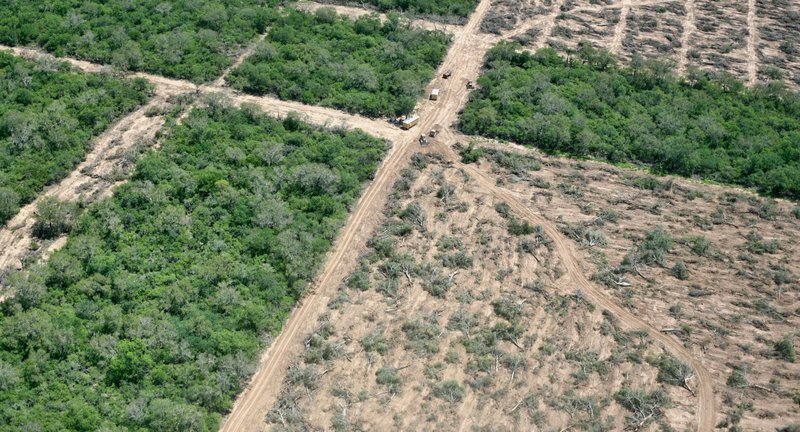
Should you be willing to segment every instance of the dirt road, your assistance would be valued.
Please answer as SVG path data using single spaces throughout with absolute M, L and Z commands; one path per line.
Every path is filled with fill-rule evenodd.
M 631 5 L 630 0 L 622 0 L 621 9 L 619 19 L 614 29 L 613 36 L 608 49 L 613 54 L 619 54 L 622 47 L 622 44 L 627 26 L 627 17 L 630 11 Z
M 747 41 L 747 67 L 748 77 L 747 75 L 748 84 L 752 86 L 752 85 L 756 84 L 757 78 L 758 61 L 757 54 L 757 37 L 758 29 L 756 23 L 756 0 L 748 0 L 747 23 L 748 36 Z
M 687 0 L 685 4 L 686 12 L 686 16 L 682 23 L 683 29 L 683 33 L 681 37 L 681 46 L 678 53 L 676 73 L 680 75 L 684 75 L 686 71 L 688 63 L 688 53 L 692 34 L 696 31 L 695 16 L 695 4 L 694 0 Z
M 433 84 L 442 90 L 438 101 L 423 101 L 417 106 L 421 119 L 420 126 L 404 133 L 379 168 L 374 179 L 367 188 L 348 219 L 309 295 L 297 306 L 285 324 L 283 330 L 262 357 L 258 370 L 245 391 L 241 394 L 223 425 L 221 431 L 259 431 L 267 428 L 263 418 L 277 399 L 290 363 L 303 349 L 303 338 L 316 324 L 316 318 L 326 309 L 328 300 L 356 264 L 358 253 L 380 221 L 382 210 L 391 187 L 401 170 L 408 164 L 410 156 L 417 148 L 417 135 L 437 124 L 448 127 L 456 120 L 458 111 L 466 103 L 468 96 L 466 81 L 475 79 L 483 61 L 483 55 L 491 44 L 481 42 L 477 33 L 479 25 L 490 4 L 490 0 L 482 0 L 466 25 L 454 33 L 453 45 L 438 72 Z M 441 79 L 441 72 L 451 68 L 454 74 L 447 80 Z M 447 137 L 446 132 L 441 137 Z

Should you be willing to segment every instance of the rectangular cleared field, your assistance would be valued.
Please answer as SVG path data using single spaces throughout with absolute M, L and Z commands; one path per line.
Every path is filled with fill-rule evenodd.
M 65 177 L 84 157 L 91 146 L 91 139 L 100 134 L 110 124 L 146 101 L 150 95 L 149 85 L 143 80 L 120 80 L 107 75 L 76 73 L 65 64 L 45 59 L 33 62 L 24 60 L 5 52 L 0 52 L 0 153 L 0 225 L 15 214 L 21 205 L 32 201 L 44 187 Z
M 800 88 L 800 5 L 782 0 L 757 0 L 756 17 L 759 35 L 757 52 L 761 66 L 758 72 L 761 79 L 776 79 L 781 78 L 796 88 Z
M 202 82 L 220 76 L 243 45 L 264 31 L 270 18 L 274 13 L 273 2 L 260 0 L 223 1 L 219 0 L 185 1 L 139 0 L 135 1 L 119 0 L 58 0 L 32 1 L 14 0 L 4 4 L 0 14 L 0 43 L 18 46 L 35 44 L 56 55 L 65 55 L 114 66 L 121 69 L 152 72 L 167 76 Z
M 195 110 L 165 138 L 160 149 L 143 155 L 131 180 L 116 190 L 114 196 L 89 207 L 77 221 L 65 247 L 51 256 L 48 262 L 11 275 L 6 280 L 15 297 L 5 300 L 0 318 L 0 415 L 7 431 L 109 430 L 202 431 L 218 430 L 220 419 L 251 374 L 261 348 L 281 327 L 284 319 L 317 270 L 363 185 L 373 174 L 387 144 L 360 132 L 330 131 L 305 125 L 292 115 L 280 122 L 251 107 L 232 109 L 214 103 L 207 109 Z
M 374 117 L 409 113 L 414 107 L 417 99 L 445 54 L 449 39 L 444 33 L 421 30 L 399 20 L 396 16 L 383 23 L 377 15 L 363 16 L 353 21 L 327 7 L 312 14 L 291 10 L 274 22 L 265 41 L 259 46 L 254 54 L 228 76 L 228 83 L 233 87 L 253 94 L 273 94 L 283 99 L 296 100 L 304 103 L 333 107 Z

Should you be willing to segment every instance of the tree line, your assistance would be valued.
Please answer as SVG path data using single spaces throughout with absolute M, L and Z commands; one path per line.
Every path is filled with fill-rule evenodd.
M 328 8 L 320 8 L 314 15 L 290 9 L 272 24 L 266 39 L 248 59 L 228 76 L 228 82 L 232 87 L 251 93 L 276 95 L 282 99 L 296 100 L 304 103 L 328 106 L 373 117 L 408 113 L 413 110 L 417 99 L 445 55 L 449 39 L 442 31 L 433 32 L 415 28 L 397 15 L 391 15 L 385 23 L 375 14 L 360 17 L 354 21 Z
M 657 173 L 670 173 L 756 188 L 766 194 L 800 200 L 800 98 L 777 81 L 749 88 L 729 75 L 691 69 L 684 78 L 675 77 L 668 63 L 636 58 L 629 67 L 619 67 L 612 55 L 583 43 L 577 51 L 563 57 L 548 47 L 533 53 L 521 51 L 517 43 L 501 43 L 487 53 L 484 73 L 478 81 L 480 88 L 474 92 L 460 119 L 460 127 L 463 132 L 508 140 L 578 157 L 590 156 L 613 162 L 630 162 L 649 166 Z
M 206 109 L 193 110 L 182 125 L 171 129 L 159 150 L 142 155 L 131 181 L 116 189 L 112 198 L 93 204 L 76 220 L 66 246 L 46 262 L 9 276 L 6 281 L 15 295 L 0 306 L 0 418 L 5 430 L 142 430 L 217 431 L 221 418 L 250 376 L 265 341 L 279 331 L 286 316 L 313 277 L 365 182 L 373 175 L 387 144 L 360 132 L 322 130 L 305 124 L 293 114 L 280 122 L 249 106 L 234 110 L 217 101 Z
M 65 177 L 85 156 L 90 147 L 92 138 L 104 131 L 109 124 L 144 103 L 150 97 L 150 87 L 144 79 L 122 80 L 103 74 L 85 74 L 72 71 L 67 64 L 45 59 L 33 63 L 4 52 L 0 52 L 0 147 L 0 225 L 18 212 L 20 205 L 30 202 L 48 185 Z

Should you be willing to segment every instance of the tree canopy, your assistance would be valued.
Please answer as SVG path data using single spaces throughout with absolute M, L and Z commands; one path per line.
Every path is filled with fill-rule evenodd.
M 146 101 L 151 93 L 148 84 L 142 79 L 122 80 L 103 74 L 88 74 L 73 72 L 67 64 L 45 60 L 30 62 L 0 51 L 0 151 L 0 225 L 15 214 L 20 206 L 34 199 L 45 186 L 63 178 L 83 159 L 90 146 L 92 138 L 100 133 L 110 124 Z
M 105 64 L 111 64 L 121 69 L 153 72 L 168 76 L 201 82 L 217 78 L 232 62 L 231 58 L 246 43 L 265 30 L 270 17 L 275 14 L 275 0 L 195 0 L 191 1 L 137 0 L 43 0 L 39 1 L 11 0 L 4 2 L 0 14 L 0 42 L 10 45 L 35 44 L 57 55 L 67 55 Z
M 449 40 L 445 33 L 427 31 L 411 27 L 409 23 L 395 14 L 383 24 L 377 15 L 363 16 L 354 21 L 336 14 L 334 10 L 323 8 L 312 14 L 290 10 L 274 22 L 265 41 L 258 47 L 256 52 L 228 76 L 229 85 L 247 92 L 258 94 L 274 94 L 281 98 L 337 108 L 370 116 L 392 115 L 410 113 L 425 85 L 432 77 L 434 70 L 443 59 Z
M 563 58 L 547 47 L 533 54 L 520 51 L 518 44 L 500 43 L 487 54 L 484 73 L 478 81 L 480 88 L 474 92 L 460 119 L 460 127 L 464 132 L 509 140 L 575 156 L 591 156 L 615 162 L 632 162 L 650 166 L 657 172 L 692 176 L 755 188 L 769 195 L 800 199 L 800 98 L 777 83 L 748 88 L 729 76 L 690 70 L 685 79 L 675 77 L 666 63 L 635 59 L 630 67 L 617 67 L 613 56 L 583 44 L 575 56 Z
M 293 116 L 281 121 L 265 116 L 254 108 L 233 109 L 217 105 L 194 111 L 167 135 L 160 150 L 142 155 L 131 181 L 116 189 L 113 197 L 93 204 L 78 218 L 65 248 L 53 254 L 48 262 L 9 276 L 6 281 L 16 295 L 0 306 L 0 418 L 5 430 L 99 430 L 217 431 L 222 417 L 252 372 L 267 335 L 276 333 L 318 268 L 365 181 L 371 177 L 386 148 L 386 144 L 361 132 L 328 131 L 308 126 Z

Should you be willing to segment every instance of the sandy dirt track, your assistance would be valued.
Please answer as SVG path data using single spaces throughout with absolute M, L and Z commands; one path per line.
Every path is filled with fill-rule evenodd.
M 678 63 L 676 67 L 676 72 L 681 75 L 685 74 L 688 62 L 688 55 L 691 35 L 696 31 L 695 18 L 695 4 L 694 0 L 687 0 L 685 4 L 686 10 L 686 17 L 683 22 L 683 33 L 681 37 L 681 46 L 678 55 Z
M 627 18 L 631 8 L 630 0 L 623 0 L 619 20 L 614 29 L 613 37 L 608 48 L 609 52 L 618 55 L 622 47 L 622 44 L 627 26 Z
M 747 81 L 749 85 L 754 85 L 757 80 L 758 59 L 757 52 L 757 35 L 758 29 L 756 23 L 756 0 L 748 0 L 747 21 L 747 29 L 748 33 L 747 42 L 747 73 L 748 71 Z

